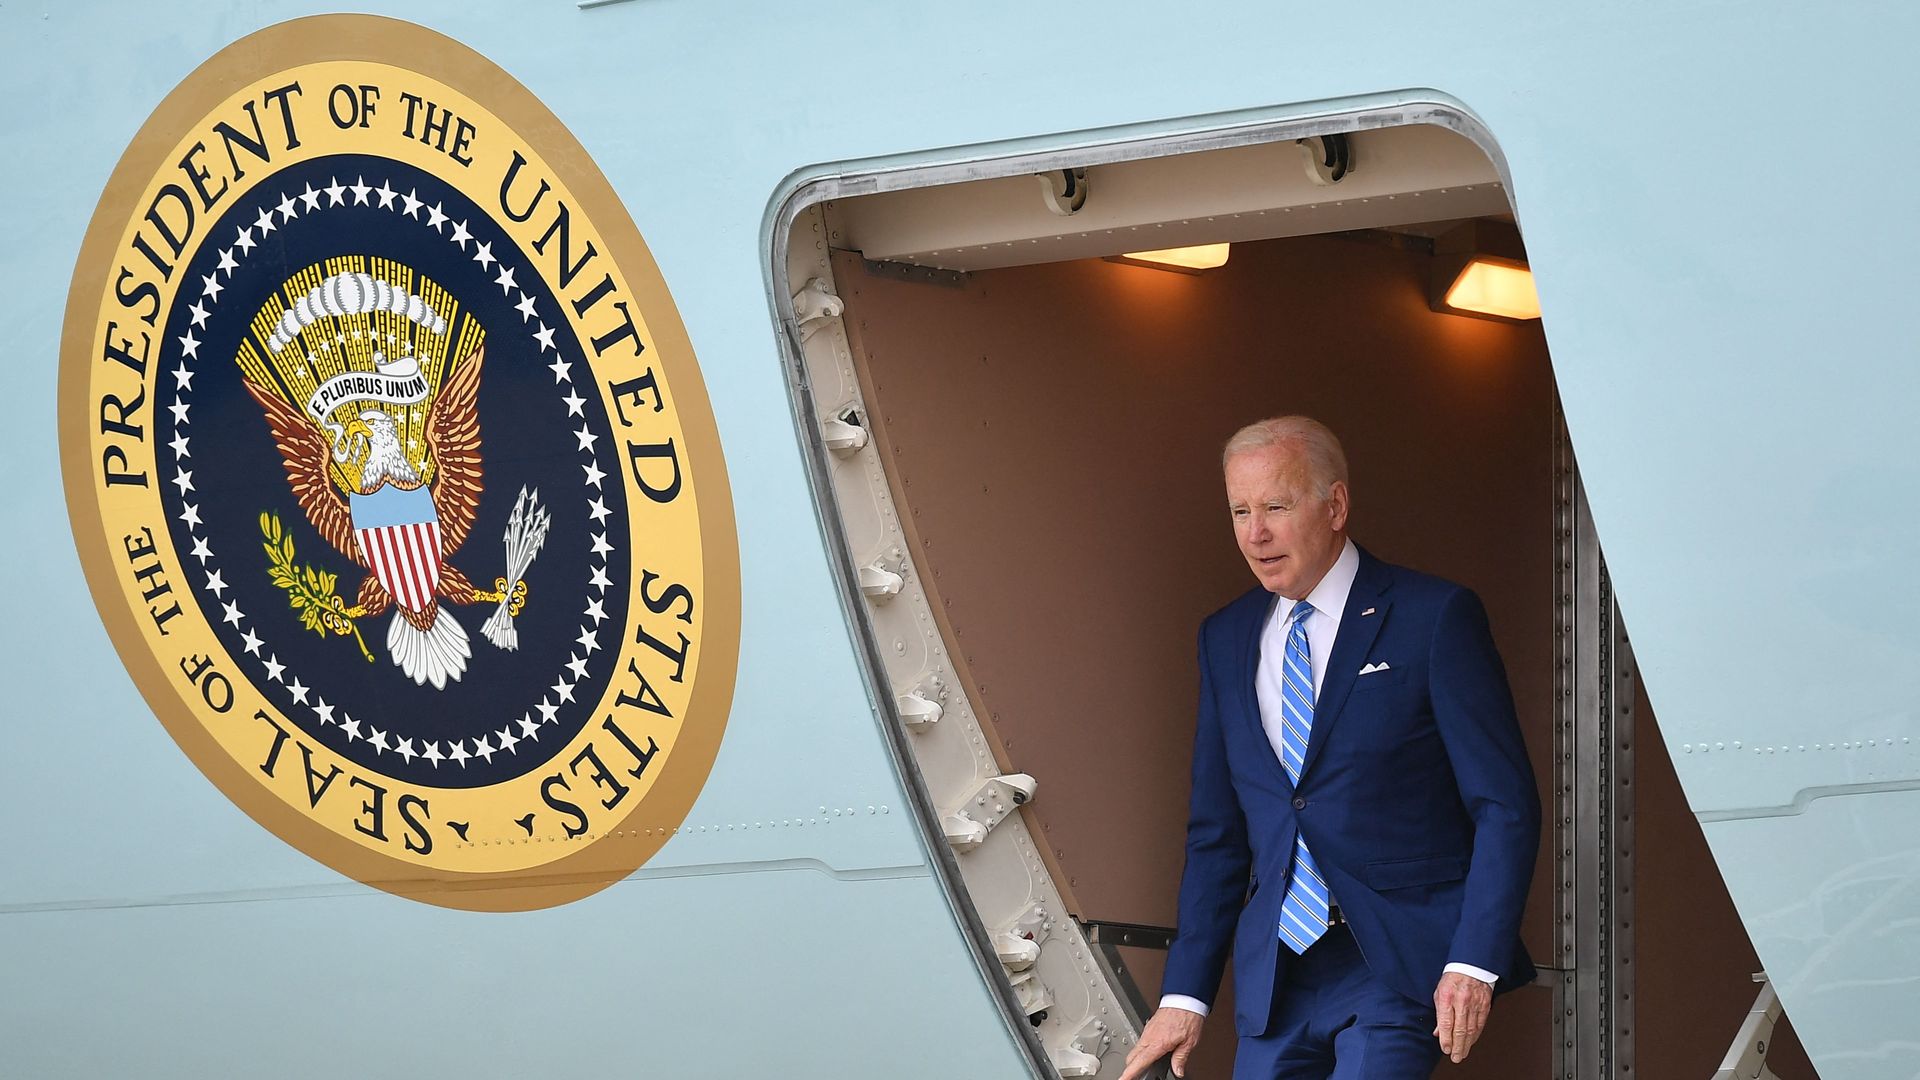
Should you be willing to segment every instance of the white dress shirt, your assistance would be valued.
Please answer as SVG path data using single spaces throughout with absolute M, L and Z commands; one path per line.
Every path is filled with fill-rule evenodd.
M 1331 652 L 1359 566 L 1359 552 L 1350 538 L 1333 565 L 1306 597 L 1313 609 L 1304 617 L 1315 702 L 1319 701 Z M 1299 599 L 1276 595 L 1261 633 L 1255 688 L 1263 728 L 1277 758 L 1281 757 L 1283 743 L 1281 732 L 1282 671 L 1287 639 L 1294 621 L 1292 615 Z M 1162 997 L 1159 1006 L 1178 1008 L 1207 1016 L 1208 1005 L 1187 995 L 1169 994 Z M 1449 962 L 1444 970 L 1468 975 L 1492 985 L 1498 976 L 1471 965 Z

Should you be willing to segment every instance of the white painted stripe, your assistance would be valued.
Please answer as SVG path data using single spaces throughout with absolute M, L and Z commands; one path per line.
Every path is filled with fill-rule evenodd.
M 362 541 L 376 579 L 384 589 L 391 578 L 390 570 L 387 565 L 385 549 L 377 529 L 361 531 Z
M 431 587 L 432 575 L 431 558 L 427 546 L 427 531 L 423 522 L 409 527 L 407 533 L 413 556 L 414 568 L 414 582 L 424 608 L 430 601 L 432 593 Z
M 380 580 L 395 605 L 405 607 L 407 603 L 393 560 L 393 551 L 389 540 L 389 527 L 381 527 L 368 532 L 380 554 L 381 571 Z
M 378 556 L 375 550 L 370 536 L 367 530 L 355 529 L 355 535 L 368 568 L 378 575 Z
M 429 595 L 427 588 L 429 582 L 424 530 L 421 524 L 411 524 L 403 528 L 400 533 L 409 576 L 409 584 L 414 597 L 416 610 L 425 610 Z
M 428 549 L 431 556 L 431 588 L 436 588 L 441 576 L 442 566 L 442 542 L 437 520 L 426 523 L 426 531 L 428 538 Z
M 409 607 L 417 610 L 419 606 L 417 583 L 417 575 L 411 541 L 411 526 L 395 526 L 389 534 L 395 549 L 397 570 L 400 580 L 403 584 Z
M 381 543 L 386 552 L 388 569 L 390 573 L 389 584 L 397 605 L 404 608 L 413 609 L 413 603 L 410 589 L 406 577 L 404 562 L 394 527 L 385 527 L 380 530 Z
M 423 589 L 425 578 L 424 554 L 421 539 L 422 530 L 417 523 L 405 527 L 400 533 L 409 570 L 410 585 L 416 600 L 416 608 L 423 611 L 426 606 L 428 598 Z
M 423 606 L 432 602 L 437 572 L 434 548 L 431 542 L 429 523 L 420 523 L 410 528 L 409 533 L 415 548 L 416 560 L 416 584 L 420 588 Z
M 412 599 L 397 538 L 393 527 L 383 527 L 378 532 L 379 542 L 383 549 L 389 576 L 385 580 L 397 604 L 410 610 L 418 610 Z

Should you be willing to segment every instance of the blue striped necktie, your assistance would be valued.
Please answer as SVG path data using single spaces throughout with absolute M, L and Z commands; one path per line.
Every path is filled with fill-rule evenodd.
M 1283 664 L 1282 725 L 1282 765 L 1297 786 L 1313 723 L 1314 700 L 1310 649 L 1304 621 L 1315 609 L 1303 598 L 1293 608 Z M 1330 892 L 1303 838 L 1296 833 L 1296 845 L 1286 893 L 1282 901 L 1279 934 L 1296 953 L 1303 953 L 1327 931 L 1330 909 Z

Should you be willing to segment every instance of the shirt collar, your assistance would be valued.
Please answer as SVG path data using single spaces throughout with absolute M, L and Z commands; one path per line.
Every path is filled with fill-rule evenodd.
M 1359 554 L 1356 546 L 1349 537 L 1335 562 L 1305 599 L 1311 604 L 1315 611 L 1338 622 L 1342 616 L 1359 568 Z M 1281 619 L 1286 620 L 1295 604 L 1282 598 Z

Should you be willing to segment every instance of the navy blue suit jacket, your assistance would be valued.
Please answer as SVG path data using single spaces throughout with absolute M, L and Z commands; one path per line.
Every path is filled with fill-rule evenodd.
M 1199 633 L 1201 683 L 1186 861 L 1179 897 L 1178 934 L 1170 950 L 1162 991 L 1212 1002 L 1231 948 L 1236 974 L 1236 1030 L 1249 1037 L 1266 1032 L 1275 984 L 1293 953 L 1280 944 L 1277 926 L 1296 834 L 1304 836 L 1374 975 L 1415 1001 L 1429 1002 L 1447 962 L 1469 963 L 1500 975 L 1500 991 L 1531 981 L 1534 969 L 1517 933 L 1539 842 L 1540 804 L 1506 678 L 1479 598 L 1462 586 L 1381 562 L 1361 550 L 1357 575 L 1331 648 L 1298 787 L 1289 781 L 1262 726 L 1254 683 L 1261 631 L 1276 596 L 1258 587 L 1209 617 Z M 1360 668 L 1381 662 L 1388 669 L 1361 676 Z

